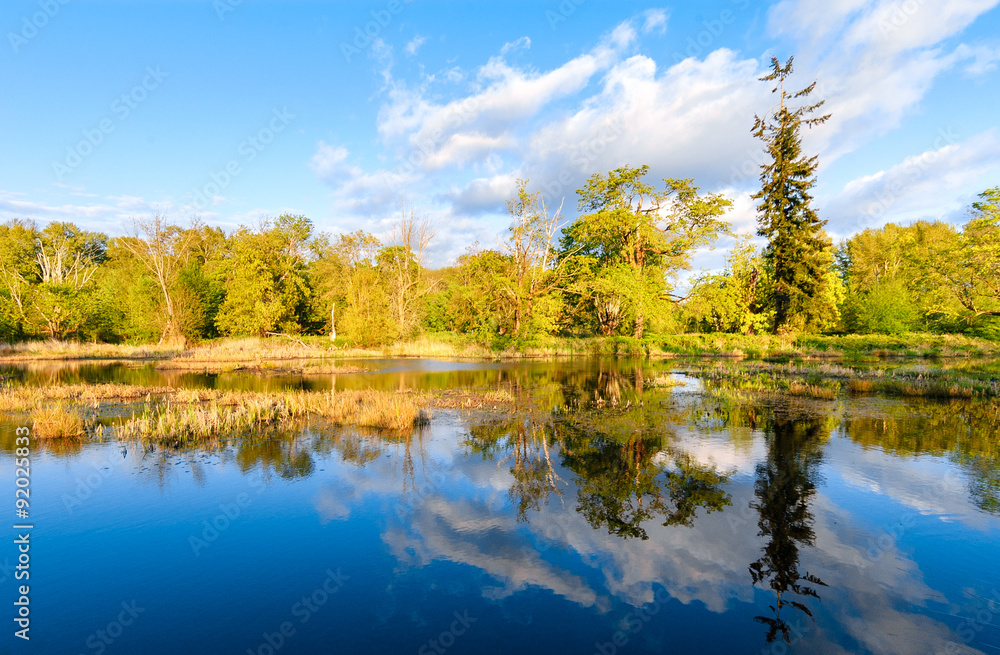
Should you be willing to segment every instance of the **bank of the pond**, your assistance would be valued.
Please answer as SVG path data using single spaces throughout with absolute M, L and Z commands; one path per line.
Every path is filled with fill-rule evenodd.
M 940 358 L 1000 356 L 1000 344 L 984 339 L 964 336 L 920 333 L 900 335 L 757 335 L 701 334 L 657 335 L 641 339 L 626 337 L 547 337 L 525 342 L 498 342 L 492 346 L 484 346 L 463 335 L 436 332 L 417 339 L 376 348 L 359 348 L 347 340 L 331 341 L 323 336 L 222 339 L 209 341 L 186 347 L 182 344 L 155 345 L 101 344 L 53 341 L 0 345 L 0 364 L 52 360 L 111 360 L 156 361 L 161 367 L 192 370 L 230 370 L 237 367 L 251 367 L 265 372 L 275 370 L 307 374 L 356 372 L 337 367 L 331 360 L 378 358 L 450 358 L 488 360 L 576 356 L 670 357 L 679 356 L 749 358 Z
M 840 362 L 790 362 L 742 361 L 718 361 L 708 365 L 692 366 L 683 372 L 698 377 L 707 383 L 713 393 L 735 393 L 764 395 L 783 394 L 833 400 L 841 394 L 960 399 L 1000 397 L 1000 374 L 992 363 L 956 368 L 908 362 L 898 362 L 890 366 L 850 366 Z

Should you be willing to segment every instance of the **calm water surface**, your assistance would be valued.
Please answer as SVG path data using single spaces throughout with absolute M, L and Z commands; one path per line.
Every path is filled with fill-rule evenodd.
M 1000 411 L 995 403 L 907 401 L 879 398 L 741 400 L 707 391 L 678 364 L 599 361 L 484 364 L 387 361 L 363 363 L 370 373 L 302 378 L 243 374 L 195 375 L 113 365 L 41 366 L 3 371 L 20 384 L 116 381 L 230 388 L 508 388 L 518 396 L 517 410 L 483 415 L 436 409 L 430 425 L 400 437 L 313 424 L 298 432 L 252 435 L 212 449 L 151 452 L 115 441 L 35 450 L 32 473 L 32 639 L 28 647 L 12 636 L 14 537 L 0 549 L 7 629 L 1 641 L 11 653 L 576 653 L 1000 653 Z M 17 416 L 0 417 L 4 488 L 13 505 L 13 439 Z

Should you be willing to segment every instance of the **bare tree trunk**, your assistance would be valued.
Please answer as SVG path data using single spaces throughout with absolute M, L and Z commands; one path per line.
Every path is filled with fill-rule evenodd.
M 336 303 L 333 303 L 331 310 L 331 334 L 330 338 L 332 342 L 336 340 L 335 315 L 335 307 Z
M 639 310 L 636 316 L 633 337 L 637 339 L 642 339 L 644 332 L 644 316 L 642 310 Z

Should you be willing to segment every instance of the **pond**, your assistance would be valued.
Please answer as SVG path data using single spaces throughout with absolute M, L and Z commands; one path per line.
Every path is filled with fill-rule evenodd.
M 387 360 L 358 363 L 369 372 L 318 376 L 170 372 L 124 364 L 34 365 L 3 370 L 18 385 L 119 381 L 133 384 L 250 389 L 393 389 L 508 388 L 517 396 L 512 408 L 471 412 L 436 408 L 429 423 L 406 435 L 335 427 L 314 421 L 299 428 L 248 435 L 198 449 L 155 449 L 116 441 L 31 444 L 31 646 L 7 633 L 3 641 L 13 653 L 456 653 L 996 653 L 1000 647 L 1000 409 L 995 401 L 902 399 L 842 394 L 831 400 L 773 394 L 725 394 L 678 361 L 578 360 L 500 363 Z M 0 414 L 0 445 L 7 498 L 14 499 L 14 432 L 25 418 Z M 13 529 L 0 553 L 5 604 L 12 619 L 17 555 Z

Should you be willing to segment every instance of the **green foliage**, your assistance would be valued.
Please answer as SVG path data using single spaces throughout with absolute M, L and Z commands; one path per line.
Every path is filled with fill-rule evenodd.
M 705 276 L 698 280 L 685 307 L 693 327 L 702 331 L 747 334 L 756 334 L 768 331 L 773 324 L 774 319 L 773 298 L 773 283 L 770 270 L 749 238 L 743 238 L 735 244 L 727 257 L 725 270 L 722 274 Z
M 385 279 L 377 266 L 366 262 L 359 262 L 353 269 L 349 279 L 346 300 L 346 308 L 338 319 L 338 324 L 342 327 L 345 337 L 354 345 L 365 347 L 377 346 L 394 341 L 399 337 L 399 325 L 393 320 Z
M 908 289 L 902 280 L 894 279 L 874 284 L 868 289 L 855 294 L 845 303 L 844 322 L 850 331 L 863 334 L 899 334 L 913 331 L 918 317 L 918 310 L 910 297 Z
M 576 260 L 568 266 L 575 275 L 570 291 L 576 298 L 572 302 L 579 309 L 590 310 L 601 335 L 616 334 L 630 324 L 633 337 L 643 338 L 646 317 L 665 311 L 672 287 L 670 279 L 689 266 L 691 256 L 696 249 L 713 244 L 720 234 L 730 234 L 730 225 L 720 218 L 733 203 L 718 194 L 701 195 L 691 179 L 665 179 L 662 192 L 642 181 L 650 167 L 630 168 L 626 166 L 609 172 L 591 176 L 584 187 L 578 190 L 580 208 L 592 212 L 581 216 L 564 231 L 561 258 Z
M 946 291 L 946 298 L 938 302 L 933 310 L 944 315 L 960 318 L 970 327 L 995 331 L 996 320 L 1000 315 L 1000 186 L 983 191 L 970 210 L 971 218 L 957 238 L 930 247 L 931 263 L 926 276 L 927 284 L 935 284 Z
M 299 333 L 306 314 L 306 305 L 310 291 L 306 277 L 306 245 L 312 231 L 312 224 L 306 217 L 285 214 L 278 218 L 273 225 L 265 223 L 256 231 L 243 227 L 230 238 L 230 258 L 227 262 L 224 286 L 226 295 L 214 321 L 222 334 L 233 336 L 264 335 L 269 332 Z
M 890 224 L 878 229 L 866 229 L 842 243 L 837 252 L 837 267 L 846 288 L 842 309 L 844 328 L 852 332 L 893 334 L 934 327 L 953 330 L 962 327 L 947 321 L 946 315 L 958 316 L 960 306 L 940 278 L 939 268 L 943 252 L 951 252 L 958 246 L 959 234 L 949 224 L 920 222 L 907 226 Z

